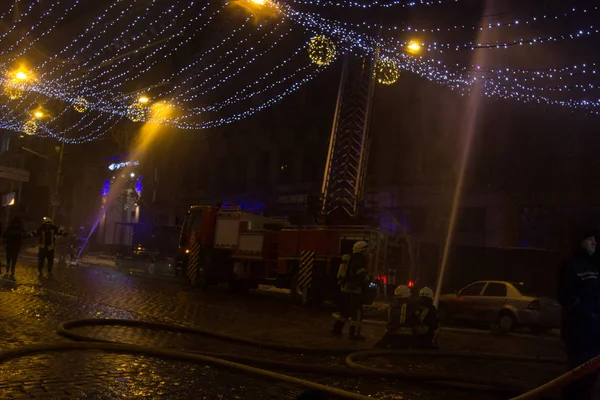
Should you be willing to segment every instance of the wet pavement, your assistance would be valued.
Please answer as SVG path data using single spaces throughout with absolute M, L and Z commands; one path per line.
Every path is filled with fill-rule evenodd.
M 63 321 L 88 318 L 119 318 L 186 325 L 263 341 L 326 348 L 370 348 L 383 333 L 384 326 L 373 325 L 363 328 L 368 341 L 359 344 L 329 336 L 331 311 L 308 310 L 296 307 L 286 298 L 277 293 L 251 293 L 244 296 L 234 295 L 225 290 L 186 291 L 176 284 L 125 274 L 110 268 L 87 266 L 55 268 L 54 278 L 39 278 L 31 260 L 25 260 L 17 266 L 17 282 L 0 279 L 0 349 L 16 348 L 24 345 L 69 342 L 55 333 L 57 325 Z M 161 360 L 149 357 L 88 351 L 73 351 L 23 357 L 0 364 L 0 398 L 83 399 L 149 398 L 154 399 L 293 399 L 301 392 L 300 388 L 210 366 Z M 482 360 L 383 357 L 363 361 L 370 365 L 405 371 L 487 378 L 533 388 L 563 371 L 562 365 L 503 362 L 488 359 Z M 341 366 L 340 358 L 331 356 L 288 354 L 193 335 L 122 327 L 85 327 L 76 331 L 97 338 L 134 344 L 165 347 L 189 351 L 211 351 L 308 364 Z M 339 378 L 306 374 L 294 374 L 307 379 L 383 399 L 498 399 L 504 397 L 487 393 L 452 390 L 413 383 L 371 378 Z M 451 331 L 441 333 L 440 344 L 443 349 L 552 357 L 562 357 L 561 343 L 553 339 L 501 336 Z

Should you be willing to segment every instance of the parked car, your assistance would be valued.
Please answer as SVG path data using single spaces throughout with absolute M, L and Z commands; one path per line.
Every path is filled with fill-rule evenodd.
M 452 294 L 445 294 L 440 297 L 439 310 L 441 321 L 447 321 L 482 323 L 496 325 L 503 331 L 508 332 L 520 327 L 525 327 L 539 334 L 544 333 L 560 326 L 560 306 L 557 301 L 547 298 L 534 296 L 529 293 L 522 283 L 513 283 L 501 281 L 481 281 L 475 282 Z

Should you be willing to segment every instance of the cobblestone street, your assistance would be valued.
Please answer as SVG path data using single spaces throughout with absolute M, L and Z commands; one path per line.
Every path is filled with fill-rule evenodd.
M 184 291 L 178 285 L 126 274 L 107 267 L 86 266 L 55 268 L 54 278 L 39 278 L 31 260 L 26 258 L 17 268 L 16 283 L 2 278 L 0 296 L 0 344 L 3 350 L 25 345 L 69 342 L 56 333 L 57 324 L 69 320 L 91 318 L 117 318 L 186 325 L 268 342 L 327 348 L 369 348 L 384 333 L 381 325 L 365 325 L 366 342 L 358 344 L 332 338 L 329 334 L 331 310 L 314 311 L 296 307 L 279 293 L 251 293 L 244 296 L 232 294 L 225 290 Z M 97 399 L 104 398 L 238 399 L 292 399 L 300 393 L 299 388 L 208 366 L 160 360 L 148 357 L 87 351 L 72 351 L 23 357 L 0 364 L 0 398 L 31 398 L 50 399 L 73 398 Z M 209 351 L 339 367 L 340 358 L 327 356 L 288 354 L 189 335 L 121 327 L 87 327 L 78 330 L 88 336 L 131 344 L 168 347 L 189 351 Z M 376 365 L 413 372 L 447 373 L 462 376 L 480 376 L 526 387 L 532 387 L 560 374 L 563 366 L 554 364 L 519 364 L 486 360 L 475 361 L 462 359 L 376 359 L 368 361 Z M 556 339 L 514 336 L 500 337 L 484 333 L 443 331 L 439 340 L 442 349 L 552 357 L 562 357 L 561 345 Z M 412 383 L 368 378 L 337 378 L 304 374 L 298 377 L 384 399 L 448 399 L 448 389 Z M 494 399 L 502 397 L 474 392 L 452 391 L 452 399 Z

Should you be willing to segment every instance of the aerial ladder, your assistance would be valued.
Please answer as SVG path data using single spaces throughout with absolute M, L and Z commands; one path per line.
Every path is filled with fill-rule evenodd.
M 370 142 L 369 126 L 375 85 L 374 72 L 375 56 L 369 55 L 358 57 L 348 54 L 344 60 L 338 93 L 327 158 L 322 185 L 322 214 L 325 219 L 334 214 L 352 220 L 359 216 L 365 184 Z

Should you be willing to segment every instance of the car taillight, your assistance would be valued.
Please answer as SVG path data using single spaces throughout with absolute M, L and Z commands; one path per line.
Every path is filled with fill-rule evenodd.
M 415 286 L 415 282 L 413 281 L 409 281 L 408 283 L 408 287 L 411 288 Z
M 539 301 L 537 300 L 535 300 L 531 302 L 527 308 L 531 310 L 541 310 L 541 306 Z

